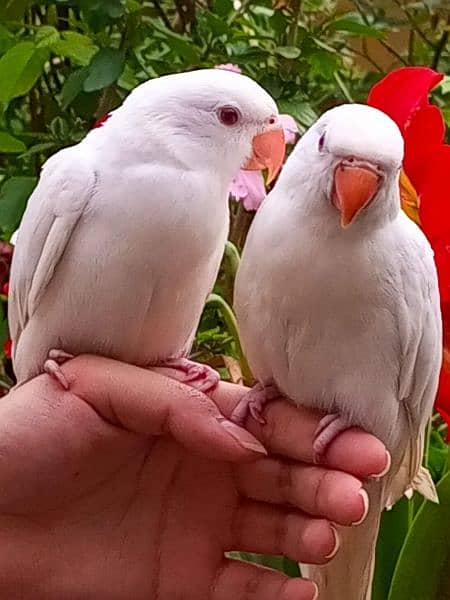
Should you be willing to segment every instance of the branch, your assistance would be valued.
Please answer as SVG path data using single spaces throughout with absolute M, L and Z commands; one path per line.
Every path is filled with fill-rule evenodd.
M 433 69 L 437 69 L 441 58 L 442 53 L 447 43 L 449 38 L 449 34 L 450 16 L 446 18 L 447 20 L 446 28 L 438 42 L 435 51 L 431 65 Z
M 162 8 L 160 3 L 159 0 L 153 0 L 153 4 L 158 13 L 165 25 L 168 29 L 173 30 L 171 23 L 166 14 Z
M 394 2 L 404 13 L 413 30 L 417 33 L 430 48 L 435 48 L 434 43 L 427 37 L 423 31 L 418 25 L 415 20 L 413 16 L 409 11 L 406 6 L 405 6 L 398 0 L 393 0 Z
M 379 39 L 379 43 L 392 55 L 399 61 L 404 65 L 407 65 L 408 63 L 392 46 L 383 40 Z M 372 24 L 357 0 L 353 0 L 353 4 L 362 18 L 365 24 L 370 26 Z

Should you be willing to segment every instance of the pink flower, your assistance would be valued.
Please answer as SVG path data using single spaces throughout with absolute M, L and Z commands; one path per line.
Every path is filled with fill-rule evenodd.
M 257 210 L 266 196 L 266 191 L 263 177 L 261 171 L 252 171 L 240 170 L 238 174 L 233 180 L 230 187 L 230 195 L 238 201 L 242 201 L 245 209 L 248 211 Z
M 225 64 L 216 65 L 214 68 L 219 69 L 226 70 L 241 74 L 242 72 L 239 66 L 229 63 Z
M 231 184 L 229 193 L 236 201 L 242 201 L 246 210 L 251 211 L 259 208 L 266 195 L 266 191 L 263 177 L 260 171 L 249 171 L 241 169 L 234 178 Z M 290 115 L 284 114 L 278 117 L 283 128 L 286 145 L 295 143 L 298 128 L 294 119 Z
M 298 133 L 298 127 L 296 122 L 293 117 L 287 114 L 282 114 L 279 116 L 279 120 L 283 128 L 285 140 L 286 144 L 294 144 L 296 140 L 296 137 Z

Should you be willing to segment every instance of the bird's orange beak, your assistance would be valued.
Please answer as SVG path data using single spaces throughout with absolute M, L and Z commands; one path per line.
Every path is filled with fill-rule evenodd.
M 338 165 L 334 173 L 333 203 L 341 211 L 341 224 L 344 228 L 350 225 L 354 218 L 363 208 L 369 204 L 376 194 L 379 188 L 381 180 L 381 174 L 377 169 L 375 165 L 365 161 L 358 161 L 354 159 L 344 159 Z
M 285 155 L 285 142 L 283 130 L 281 128 L 272 130 L 256 135 L 253 139 L 252 145 L 253 147 L 253 152 L 252 156 L 243 167 L 244 170 L 268 170 L 267 183 L 269 184 L 275 179 L 279 172 L 283 163 Z

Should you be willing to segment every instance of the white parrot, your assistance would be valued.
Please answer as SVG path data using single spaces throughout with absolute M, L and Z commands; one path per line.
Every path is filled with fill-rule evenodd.
M 204 304 L 218 271 L 228 231 L 228 189 L 233 176 L 247 160 L 246 168 L 267 168 L 273 178 L 284 158 L 284 140 L 275 102 L 256 82 L 242 75 L 216 68 L 162 77 L 139 85 L 101 127 L 92 130 L 80 143 L 57 153 L 44 165 L 39 183 L 30 199 L 19 230 L 12 264 L 9 304 L 9 318 L 13 349 L 13 364 L 19 384 L 46 369 L 67 388 L 67 383 L 58 365 L 72 355 L 91 352 L 141 366 L 172 366 L 185 372 L 185 381 L 206 392 L 217 384 L 218 374 L 205 365 L 199 365 L 187 359 Z
M 364 105 L 344 105 L 326 112 L 304 135 L 289 158 L 276 185 L 256 215 L 242 257 L 235 288 L 235 304 L 243 345 L 258 384 L 243 400 L 233 418 L 240 422 L 248 409 L 257 416 L 263 405 L 278 390 L 295 403 L 327 412 L 316 433 L 314 449 L 318 460 L 334 437 L 346 427 L 359 426 L 383 440 L 391 455 L 392 465 L 387 476 L 367 484 L 370 510 L 361 526 L 340 531 L 342 549 L 327 567 L 308 567 L 308 574 L 319 583 L 321 600 L 368 600 L 371 596 L 375 545 L 382 508 L 398 499 L 408 487 L 419 488 L 427 497 L 436 500 L 434 487 L 428 472 L 421 466 L 425 428 L 432 411 L 441 363 L 442 335 L 437 277 L 431 248 L 421 231 L 400 209 L 399 180 L 403 155 L 403 137 L 394 122 L 379 110 Z

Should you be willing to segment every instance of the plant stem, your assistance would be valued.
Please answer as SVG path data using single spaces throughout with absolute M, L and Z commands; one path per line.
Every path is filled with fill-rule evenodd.
M 230 306 L 222 297 L 217 294 L 211 293 L 206 303 L 206 306 L 215 308 L 219 310 L 224 320 L 230 335 L 233 337 L 242 372 L 245 385 L 249 385 L 253 382 L 253 377 L 249 366 L 241 345 L 236 318 Z
M 443 33 L 436 46 L 436 48 L 431 65 L 433 69 L 437 69 L 441 58 L 442 53 L 447 44 L 449 38 L 449 34 L 450 16 L 447 19 L 447 23 L 446 28 Z
M 333 75 L 341 91 L 345 98 L 348 102 L 353 103 L 354 101 L 348 89 L 343 81 L 337 71 L 335 71 Z

